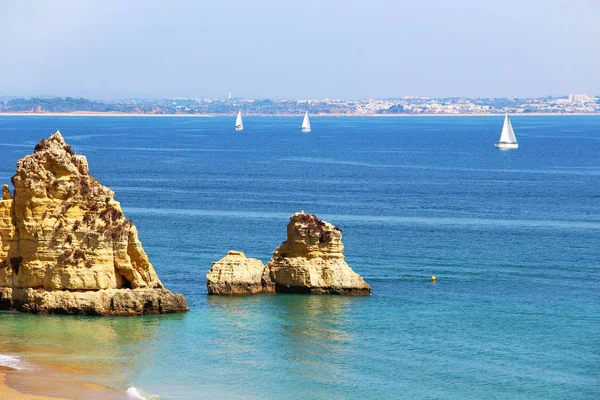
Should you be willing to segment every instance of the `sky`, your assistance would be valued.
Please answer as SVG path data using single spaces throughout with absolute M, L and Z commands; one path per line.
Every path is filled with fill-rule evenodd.
M 284 99 L 354 99 L 417 96 L 523 97 L 585 93 L 592 96 L 600 94 L 600 0 L 200 0 L 140 1 L 0 0 L 0 96 L 50 95 L 110 99 L 130 97 L 225 97 L 230 92 L 236 97 Z

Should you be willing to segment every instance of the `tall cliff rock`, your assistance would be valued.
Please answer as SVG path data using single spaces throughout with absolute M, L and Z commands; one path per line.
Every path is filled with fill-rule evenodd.
M 75 154 L 58 132 L 35 146 L 34 153 L 18 161 L 17 172 L 12 178 L 15 191 L 13 197 L 7 187 L 3 185 L 3 198 L 0 202 L 0 306 L 41 313 L 116 314 L 122 315 L 185 311 L 187 307 L 183 296 L 174 294 L 164 288 L 140 243 L 137 231 L 131 220 L 126 219 L 118 202 L 114 200 L 114 193 L 89 175 L 87 159 L 83 156 Z
M 229 295 L 263 293 L 302 293 L 356 295 L 371 295 L 371 289 L 361 276 L 355 273 L 345 261 L 341 230 L 329 223 L 321 220 L 314 215 L 301 212 L 291 216 L 287 229 L 287 239 L 276 249 L 270 262 L 262 270 L 260 261 L 246 258 L 241 252 L 231 252 L 224 258 L 213 265 L 207 276 L 207 285 L 209 294 Z

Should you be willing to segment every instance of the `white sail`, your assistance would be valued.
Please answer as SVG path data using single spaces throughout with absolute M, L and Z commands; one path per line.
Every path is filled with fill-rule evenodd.
M 518 144 L 516 138 L 508 113 L 506 114 L 499 142 L 495 144 L 496 147 L 502 149 L 514 149 L 518 148 Z
M 243 123 L 242 119 L 241 110 L 240 110 L 237 115 L 235 129 L 239 131 L 243 130 Z
M 309 120 L 308 111 L 306 111 L 303 121 L 302 126 L 302 132 L 310 132 L 311 130 L 310 122 Z
M 499 142 L 502 143 L 515 143 L 517 142 L 508 113 L 507 113 L 505 117 L 500 139 Z

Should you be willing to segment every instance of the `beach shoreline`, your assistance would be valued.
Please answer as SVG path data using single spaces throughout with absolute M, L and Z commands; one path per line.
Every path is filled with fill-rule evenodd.
M 0 365 L 0 400 L 101 400 L 123 400 L 128 399 L 127 393 L 79 379 L 75 373 L 65 371 L 59 368 L 52 368 L 47 365 L 36 364 L 30 368 L 19 369 L 7 366 Z
M 78 112 L 56 113 L 51 112 L 33 113 L 7 112 L 0 112 L 0 116 L 17 117 L 21 117 L 25 116 L 30 117 L 197 117 L 201 118 L 220 117 L 235 117 L 236 114 L 154 114 L 99 112 Z M 495 117 L 504 116 L 504 113 L 476 113 L 436 114 L 430 113 L 412 114 L 324 114 L 315 113 L 309 116 L 317 118 L 324 117 L 406 117 L 410 118 L 415 117 Z M 515 113 L 510 116 L 525 116 L 529 117 L 542 116 L 599 116 L 600 113 Z M 301 117 L 303 113 L 297 114 L 244 114 L 244 116 L 251 117 L 290 117 L 294 118 Z
M 15 369 L 8 367 L 0 366 L 0 400 L 65 400 L 69 400 L 67 399 L 58 397 L 38 396 L 40 395 L 27 394 L 19 391 L 12 387 L 7 384 L 8 377 L 16 371 Z

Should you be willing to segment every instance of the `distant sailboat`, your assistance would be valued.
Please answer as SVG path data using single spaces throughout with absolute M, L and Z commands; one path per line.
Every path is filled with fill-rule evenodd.
M 307 132 L 311 132 L 311 127 L 308 114 L 308 111 L 306 111 L 303 121 L 302 126 L 302 132 L 309 133 Z
M 517 149 L 518 145 L 512 125 L 507 111 L 505 118 L 500 139 L 498 143 L 495 144 L 495 147 L 501 149 Z
M 236 120 L 235 130 L 238 131 L 240 131 L 244 129 L 241 112 L 241 109 L 238 113 Z

